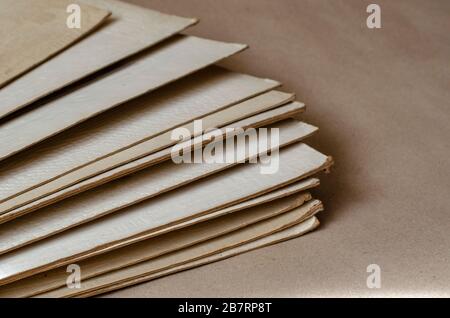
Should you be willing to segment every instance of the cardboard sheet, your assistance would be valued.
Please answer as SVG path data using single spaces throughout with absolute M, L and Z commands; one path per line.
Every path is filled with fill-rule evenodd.
M 78 193 L 81 191 L 88 189 L 150 166 L 170 159 L 172 148 L 170 147 L 147 156 L 145 156 L 151 148 L 155 141 L 154 138 L 141 143 L 76 170 L 63 176 L 40 187 L 27 192 L 0 204 L 7 211 L 12 211 L 0 215 L 0 222 L 5 222 L 30 211 L 31 210 L 25 209 L 10 210 L 16 206 L 19 206 L 43 195 L 52 193 L 70 185 L 75 184 L 72 191 Z M 227 127 L 241 128 L 245 129 L 251 127 L 255 128 L 266 125 L 286 119 L 304 110 L 304 105 L 294 102 L 262 113 L 228 125 L 220 130 L 225 134 Z M 200 147 L 210 141 L 213 137 L 211 133 L 193 138 L 192 147 L 189 140 L 184 150 L 189 150 L 193 147 Z M 143 156 L 145 157 L 134 161 L 132 160 Z M 86 181 L 78 183 L 81 179 Z M 68 194 L 64 190 L 63 195 Z M 110 169 L 117 166 L 117 168 L 112 170 Z
M 120 283 L 115 283 L 99 289 L 95 289 L 91 291 L 77 296 L 78 297 L 90 297 L 141 283 L 159 278 L 176 273 L 222 260 L 244 253 L 260 248 L 275 244 L 301 236 L 316 229 L 319 225 L 319 221 L 315 216 L 309 219 L 280 231 L 247 243 L 228 249 L 223 250 L 218 253 L 208 256 L 200 258 L 194 261 L 189 261 L 181 265 L 174 266 L 168 269 L 159 272 L 147 274 L 130 280 L 123 281 Z M 60 297 L 56 294 L 43 294 L 39 297 Z
M 236 231 L 184 249 L 147 261 L 89 279 L 84 281 L 80 289 L 70 289 L 65 286 L 53 291 L 38 295 L 37 297 L 71 297 L 94 293 L 99 290 L 104 289 L 108 289 L 113 286 L 123 286 L 123 284 L 137 283 L 141 278 L 156 275 L 162 276 L 164 272 L 182 266 L 191 266 L 195 264 L 190 262 L 203 261 L 203 265 L 206 258 L 222 253 L 277 233 L 284 230 L 294 227 L 304 221 L 301 233 L 304 233 L 305 228 L 309 231 L 318 226 L 318 220 L 314 217 L 304 222 L 305 217 L 302 213 L 301 208 L 283 214 Z M 298 237 L 299 232 L 296 232 Z
M 82 13 L 82 22 L 80 28 L 68 28 L 66 23 L 68 16 L 67 7 L 74 2 L 67 0 L 30 1 L 26 0 L 1 0 L 0 5 L 0 37 L 2 41 L 0 48 L 0 88 L 32 68 L 45 61 L 72 44 L 90 32 L 103 22 L 110 15 L 109 11 L 82 3 L 78 3 Z M 0 109 L 3 109 L 3 99 L 1 103 Z
M 4 164 L 0 170 L 1 192 L 5 201 L 22 193 L 107 156 L 146 141 L 146 155 L 174 144 L 171 138 L 171 129 L 181 126 L 192 130 L 192 123 L 184 124 L 200 117 L 206 127 L 220 127 L 287 102 L 293 98 L 291 94 L 274 91 L 246 100 L 256 94 L 261 93 L 278 83 L 230 72 L 217 68 L 211 68 L 180 81 L 124 105 L 126 112 L 119 109 L 109 111 L 18 155 Z M 0 205 L 0 212 L 7 212 L 10 208 Z M 47 192 L 39 190 L 39 195 Z
M 4 255 L 0 257 L 0 283 L 3 284 L 72 262 L 122 247 L 145 239 L 153 236 L 154 231 L 169 225 L 212 212 L 274 190 L 307 177 L 328 167 L 331 163 L 331 159 L 304 144 L 295 144 L 280 151 L 279 158 L 280 164 L 277 173 L 268 175 L 260 173 L 261 164 L 242 165 L 197 182 L 183 191 L 176 191 L 159 196 L 149 201 L 132 206 L 119 212 L 62 233 L 55 236 Z
M 126 63 L 103 74 L 82 83 L 64 95 L 56 97 L 34 109 L 10 120 L 0 124 L 0 161 L 18 152 L 107 110 L 185 76 L 245 49 L 246 45 L 226 43 L 189 36 L 176 35 L 163 43 L 130 59 Z
M 24 74 L 17 80 L 4 87 L 0 91 L 0 118 L 13 112 L 59 89 L 118 61 L 153 45 L 183 30 L 197 21 L 196 19 L 178 17 L 139 7 L 124 2 L 113 0 L 83 0 L 82 7 L 82 27 L 84 31 L 91 24 L 91 20 L 94 16 L 87 11 L 84 3 L 113 12 L 110 18 L 92 34 L 55 56 L 51 59 Z M 58 21 L 45 21 L 49 23 L 58 23 L 55 27 L 57 31 L 65 27 L 65 20 L 68 15 L 63 5 L 67 2 L 66 6 L 71 1 L 61 1 L 61 13 L 57 15 Z M 31 3 L 36 7 L 39 1 L 26 1 L 28 9 Z M 38 28 L 34 28 L 32 33 L 44 30 L 41 24 Z M 56 1 L 46 2 L 46 6 Z M 18 1 L 9 1 L 17 5 Z M 50 28 L 52 35 L 55 29 Z M 70 33 L 77 34 L 72 29 Z M 15 35 L 22 31 L 15 31 Z
M 230 168 L 237 164 L 229 163 L 201 164 L 178 164 L 168 161 L 168 162 L 145 169 L 125 178 L 114 181 L 40 210 L 0 225 L 0 254 L 2 254 L 82 224 L 104 216 L 145 200 L 155 197 L 161 194 L 178 188 L 200 179 Z M 283 147 L 308 137 L 318 129 L 313 126 L 291 120 L 280 125 L 280 134 L 279 147 Z M 253 159 L 256 155 L 250 155 L 242 145 L 235 144 L 233 148 L 225 151 L 224 156 L 232 155 L 231 150 L 242 155 L 238 161 Z M 248 147 L 258 147 L 258 141 L 253 139 L 248 142 Z M 260 149 L 257 155 L 264 154 L 267 149 Z M 275 149 L 269 146 L 269 150 Z
M 178 231 L 175 231 L 146 240 L 108 253 L 84 260 L 78 264 L 82 270 L 83 280 L 129 266 L 167 254 L 237 230 L 252 224 L 289 211 L 303 205 L 305 201 L 309 201 L 312 197 L 308 192 L 291 196 L 284 199 L 271 202 L 263 206 L 258 206 L 208 221 L 196 224 Z M 62 267 L 46 272 L 0 287 L 0 297 L 27 297 L 65 286 L 67 275 L 66 268 Z
M 164 234 L 174 230 L 186 227 L 197 223 L 206 221 L 244 209 L 260 205 L 278 199 L 283 198 L 296 193 L 317 187 L 320 183 L 319 179 L 315 178 L 308 178 L 272 191 L 247 200 L 242 202 L 220 210 L 218 211 L 202 215 L 194 218 L 154 232 L 155 236 Z

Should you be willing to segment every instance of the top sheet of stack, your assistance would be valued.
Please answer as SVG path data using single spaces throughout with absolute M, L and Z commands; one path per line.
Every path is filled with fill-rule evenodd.
M 68 6 L 73 2 L 69 0 L 55 0 L 39 1 L 17 0 L 1 0 L 0 5 L 0 20 L 2 24 L 0 31 L 0 37 L 2 41 L 0 48 L 0 88 L 6 84 L 36 66 L 45 61 L 72 44 L 101 24 L 111 14 L 108 10 L 81 3 L 80 8 L 83 13 L 83 19 L 80 28 L 69 28 L 66 23 Z M 4 110 L 3 106 L 1 115 Z
M 25 70 L 25 66 L 29 67 L 34 66 L 59 50 L 63 48 L 63 42 L 49 43 L 42 39 L 60 37 L 67 41 L 80 36 L 79 32 L 85 33 L 94 26 L 94 22 L 105 17 L 110 10 L 113 14 L 100 28 L 81 41 L 25 74 L 18 80 L 11 83 L 0 90 L 0 118 L 5 116 L 51 93 L 125 58 L 160 42 L 196 23 L 196 19 L 173 16 L 135 6 L 115 0 L 84 0 L 88 5 L 81 6 L 82 18 L 82 29 L 69 29 L 66 25 L 66 6 L 72 1 L 45 1 L 45 7 L 38 1 L 16 0 L 1 1 L 0 11 L 2 23 L 0 34 L 3 40 L 14 45 L 5 52 L 7 45 L 3 46 L 0 52 L 0 60 L 8 61 L 9 69 L 16 59 L 28 64 L 17 68 L 14 74 L 18 75 Z M 34 42 L 42 43 L 54 49 L 50 52 L 36 52 L 37 48 Z M 6 80 L 5 73 L 12 75 L 11 71 L 0 69 L 0 84 Z M 13 34 L 28 34 L 31 38 L 25 37 L 23 42 L 17 42 L 17 37 Z M 23 20 L 31 20 L 39 23 L 39 28 L 35 28 L 33 24 L 23 24 Z M 48 20 L 46 13 L 51 10 L 54 19 Z M 30 17 L 22 17 L 23 13 Z

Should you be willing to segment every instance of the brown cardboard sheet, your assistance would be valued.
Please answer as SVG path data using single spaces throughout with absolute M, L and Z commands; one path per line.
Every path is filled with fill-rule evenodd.
M 56 97 L 23 114 L 0 124 L 0 161 L 18 152 L 105 111 L 158 88 L 241 51 L 246 48 L 246 45 L 220 42 L 191 36 L 176 35 L 162 43 L 128 60 L 123 64 L 109 71 L 81 83 L 61 96 Z
M 309 219 L 280 231 L 247 243 L 228 249 L 222 250 L 218 253 L 206 257 L 200 258 L 194 261 L 189 261 L 181 265 L 178 265 L 162 271 L 141 276 L 137 278 L 110 285 L 100 289 L 96 289 L 87 293 L 80 295 L 76 297 L 90 297 L 141 283 L 159 278 L 176 273 L 222 260 L 260 248 L 283 242 L 303 235 L 314 230 L 319 226 L 319 221 L 315 216 Z M 45 297 L 47 295 L 41 295 L 41 297 Z
M 83 272 L 83 280 L 129 266 L 179 250 L 231 232 L 255 223 L 289 211 L 302 205 L 307 201 L 311 200 L 311 195 L 306 193 L 289 196 L 281 200 L 273 201 L 265 205 L 260 205 L 208 221 L 199 223 L 181 230 L 158 236 L 111 252 L 87 259 L 78 263 Z M 40 274 L 0 287 L 0 297 L 27 297 L 65 286 L 67 275 L 65 267 L 55 269 Z
M 85 190 L 131 173 L 152 165 L 165 161 L 171 158 L 172 147 L 167 148 L 155 153 L 145 156 L 159 140 L 150 139 L 112 155 L 96 161 L 89 165 L 83 167 L 52 181 L 0 204 L 1 207 L 11 211 L 0 215 L 0 223 L 3 223 L 33 210 L 26 207 L 15 210 L 10 210 L 16 206 L 19 206 L 41 196 L 52 193 L 70 185 L 75 183 L 75 186 L 54 196 L 49 198 L 50 202 L 56 202 L 55 196 L 59 200 L 70 194 L 78 193 Z M 235 128 L 241 128 L 245 129 L 250 127 L 254 128 L 266 125 L 289 118 L 303 111 L 304 105 L 297 102 L 293 102 L 259 114 L 249 117 L 221 128 L 222 134 L 226 134 L 226 129 L 230 127 Z M 198 147 L 208 142 L 215 137 L 210 133 L 201 135 L 192 139 L 192 146 L 190 139 L 186 142 L 185 149 L 189 150 L 193 147 Z M 240 112 L 238 111 L 236 116 L 241 117 Z M 143 157 L 143 158 L 133 161 L 133 159 Z M 232 113 L 236 115 L 234 108 Z M 117 166 L 117 169 L 110 169 Z M 220 120 L 220 115 L 216 118 Z M 80 183 L 80 180 L 86 180 Z
M 0 34 L 2 41 L 0 48 L 0 88 L 9 82 L 63 50 L 99 26 L 110 15 L 110 11 L 82 3 L 78 3 L 82 13 L 82 22 L 79 28 L 68 28 L 66 23 L 68 16 L 67 7 L 74 2 L 66 0 L 29 1 L 25 0 L 1 0 L 0 5 L 0 19 L 1 23 Z M 0 108 L 3 109 L 3 103 Z
M 306 216 L 302 213 L 313 215 L 319 210 L 304 212 L 301 207 L 297 209 L 258 223 L 250 225 L 245 228 L 175 252 L 109 273 L 94 277 L 83 282 L 80 289 L 70 289 L 65 286 L 49 292 L 38 295 L 36 297 L 72 297 L 86 295 L 98 294 L 102 290 L 107 290 L 114 286 L 122 286 L 136 283 L 147 280 L 149 276 L 162 276 L 168 272 L 174 272 L 176 268 L 181 266 L 186 267 L 191 267 L 198 262 L 205 264 L 210 257 L 226 252 L 255 241 L 293 227 L 304 222 L 301 233 L 305 233 L 304 230 L 312 230 L 318 226 L 318 220 L 313 216 L 305 221 Z M 296 232 L 298 237 L 299 232 Z
M 36 189 L 41 185 L 93 162 L 146 141 L 146 155 L 176 143 L 171 138 L 171 129 L 194 119 L 202 119 L 204 127 L 220 127 L 288 102 L 293 98 L 291 94 L 274 91 L 244 100 L 271 87 L 277 83 L 228 72 L 217 68 L 213 68 L 205 72 L 200 73 L 206 76 L 193 75 L 187 78 L 200 85 L 189 85 L 190 81 L 179 81 L 184 85 L 183 92 L 189 94 L 173 93 L 180 85 L 171 85 L 152 95 L 126 104 L 126 113 L 118 109 L 107 112 L 47 141 L 20 154 L 5 164 L 0 170 L 1 192 L 4 198 L 2 203 L 20 195 L 28 190 L 39 191 L 26 199 L 17 198 L 18 202 L 0 205 L 0 212 L 6 212 L 14 208 L 43 194 L 51 193 L 51 190 Z M 162 95 L 162 103 L 149 102 Z M 192 123 L 181 126 L 192 130 Z
M 0 118 L 28 105 L 37 100 L 103 68 L 155 44 L 183 30 L 197 21 L 196 19 L 178 17 L 139 7 L 124 2 L 113 0 L 83 0 L 81 13 L 83 30 L 91 24 L 92 15 L 86 9 L 84 3 L 113 12 L 108 20 L 98 29 L 87 37 L 47 61 L 24 74 L 17 80 L 4 87 L 0 91 Z M 58 16 L 57 27 L 50 29 L 51 33 L 58 31 L 65 26 L 65 20 L 68 15 L 64 6 Z M 31 2 L 35 7 L 39 1 L 26 1 L 28 10 Z M 43 32 L 43 24 L 38 28 L 34 28 L 33 32 Z M 46 2 L 47 6 L 56 1 Z M 67 2 L 66 6 L 71 1 L 63 1 L 62 5 Z M 66 33 L 76 33 L 66 29 Z M 20 1 L 11 1 L 16 5 Z M 56 23 L 51 20 L 46 23 Z M 6 20 L 2 19 L 2 24 Z
M 141 276 L 137 278 L 110 285 L 106 287 L 88 292 L 77 296 L 78 297 L 90 297 L 120 289 L 138 284 L 197 267 L 201 266 L 229 258 L 238 255 L 252 251 L 256 249 L 283 242 L 303 235 L 314 230 L 319 226 L 319 221 L 315 216 L 309 219 L 275 233 L 241 245 L 228 249 L 223 250 L 218 253 L 192 261 L 189 261 L 181 265 L 178 265 L 162 271 Z M 44 295 L 44 294 L 39 297 L 51 297 L 51 295 Z
M 252 164 L 235 167 L 197 182 L 181 191 L 170 192 L 127 208 L 89 223 L 4 255 L 0 256 L 0 282 L 4 284 L 50 269 L 125 246 L 153 236 L 155 231 L 182 221 L 212 212 L 274 190 L 302 179 L 329 167 L 332 162 L 330 158 L 318 152 L 304 144 L 300 143 L 282 149 L 279 153 L 279 170 L 273 174 L 261 174 L 261 164 Z
M 130 206 L 157 196 L 163 193 L 185 186 L 193 182 L 232 167 L 237 163 L 184 164 L 177 164 L 169 161 L 140 171 L 126 178 L 120 179 L 72 197 L 30 214 L 0 225 L 0 254 L 2 254 L 80 225 Z M 224 156 L 232 155 L 231 151 L 240 154 L 238 162 L 245 161 L 264 154 L 267 150 L 272 151 L 276 146 L 281 148 L 306 138 L 314 133 L 318 128 L 307 124 L 292 120 L 276 125 L 280 129 L 278 145 L 269 145 L 265 149 L 261 147 L 258 153 L 250 155 L 243 147 L 258 149 L 258 140 L 254 139 L 249 140 L 248 145 L 235 144 L 233 148 L 225 149 Z

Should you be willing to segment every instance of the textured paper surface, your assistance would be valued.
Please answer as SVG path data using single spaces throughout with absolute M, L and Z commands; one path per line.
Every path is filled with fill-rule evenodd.
M 140 242 L 115 251 L 84 260 L 78 264 L 83 271 L 83 280 L 135 264 L 170 253 L 231 232 L 252 224 L 286 212 L 302 205 L 305 201 L 309 201 L 312 196 L 308 193 L 304 193 L 271 202 L 263 206 L 258 206 L 208 221 L 204 222 L 176 231 Z M 4 286 L 0 290 L 0 297 L 26 297 L 65 286 L 67 275 L 66 268 L 62 267 Z
M 40 193 L 49 194 L 71 184 L 75 184 L 72 191 L 77 193 L 88 188 L 96 186 L 150 166 L 167 160 L 171 158 L 171 147 L 165 149 L 150 155 L 145 156 L 149 150 L 152 152 L 155 140 L 151 139 L 141 143 L 76 170 L 61 177 L 42 186 L 15 197 L 8 201 L 0 204 L 1 207 L 7 210 L 22 203 L 28 202 L 36 197 L 39 198 Z M 241 128 L 245 129 L 251 127 L 255 128 L 266 125 L 289 118 L 304 110 L 305 105 L 295 102 L 256 115 L 228 125 L 220 130 L 224 136 L 226 132 L 226 127 Z M 0 215 L 0 221 L 5 222 L 29 211 L 28 209 L 19 209 Z M 192 145 L 198 148 L 212 139 L 211 133 L 193 138 Z M 190 143 L 184 146 L 186 151 L 190 151 L 191 147 Z M 78 180 L 87 180 L 82 182 L 77 184 Z M 133 161 L 132 160 L 143 156 L 143 158 Z M 112 168 L 117 166 L 117 169 L 108 170 Z M 241 115 L 238 110 L 238 117 Z
M 33 214 L 23 216 L 7 223 L 0 225 L 0 254 L 66 230 L 70 228 L 93 220 L 140 202 L 180 187 L 213 174 L 232 167 L 234 163 L 196 164 L 176 164 L 169 160 L 168 162 L 145 169 L 130 176 L 101 186 L 40 210 Z M 280 133 L 279 147 L 283 147 L 306 138 L 315 132 L 317 128 L 308 124 L 296 122 L 292 120 L 279 125 Z M 238 161 L 251 159 L 243 147 L 234 146 L 233 150 L 244 155 Z M 250 140 L 247 147 L 258 147 L 258 140 Z M 225 156 L 232 155 L 231 151 L 225 151 Z M 263 153 L 264 149 L 259 149 L 259 155 Z M 269 147 L 269 151 L 275 149 Z
M 60 53 L 56 56 L 23 75 L 18 79 L 0 90 L 0 118 L 33 102 L 59 89 L 99 70 L 128 56 L 134 54 L 167 38 L 195 23 L 196 20 L 169 15 L 139 7 L 121 1 L 109 0 L 83 0 L 83 2 L 112 12 L 111 18 L 98 29 L 86 38 Z M 64 7 L 61 21 L 58 22 L 58 30 L 65 26 L 65 17 L 68 16 Z M 82 5 L 82 27 L 85 28 L 86 19 L 90 19 L 91 15 L 85 16 L 85 5 Z M 28 8 L 30 3 L 34 5 L 40 1 L 26 1 Z M 42 25 L 40 25 L 36 30 L 42 31 Z M 73 1 L 63 1 L 62 3 L 73 3 Z M 20 1 L 9 1 L 16 3 Z M 47 6 L 49 1 L 45 1 Z
M 80 290 L 71 290 L 64 286 L 60 289 L 39 295 L 38 297 L 71 297 L 86 293 L 90 293 L 102 288 L 107 288 L 116 285 L 121 285 L 126 282 L 134 282 L 143 276 L 163 274 L 164 270 L 168 270 L 181 265 L 186 265 L 190 262 L 199 260 L 210 257 L 218 253 L 221 253 L 282 231 L 296 225 L 304 219 L 303 212 L 298 209 L 249 226 L 245 228 L 185 249 L 151 260 L 121 269 L 117 271 L 89 279 L 85 281 Z M 314 218 L 312 222 L 305 221 L 309 230 L 317 227 L 318 221 Z
M 175 225 L 155 232 L 155 236 L 159 235 L 200 222 L 212 219 L 231 213 L 233 213 L 242 209 L 252 207 L 266 203 L 276 199 L 283 198 L 287 196 L 319 186 L 320 182 L 318 178 L 308 178 L 288 185 L 264 194 L 223 209 L 218 211 L 196 217 L 196 218 L 179 223 Z
M 2 43 L 0 50 L 0 88 L 23 73 L 48 59 L 97 27 L 109 16 L 110 12 L 99 8 L 82 3 L 77 3 L 80 7 L 82 14 L 82 22 L 80 28 L 69 29 L 66 23 L 68 16 L 67 7 L 74 2 L 69 0 L 53 0 L 39 1 L 17 0 L 1 0 L 0 5 L 0 36 Z M 2 111 L 0 111 L 0 117 L 2 117 Z M 2 103 L 0 109 L 4 108 Z
M 324 169 L 331 164 L 330 159 L 304 144 L 296 144 L 281 150 L 279 155 L 280 165 L 278 172 L 270 175 L 260 173 L 260 164 L 254 164 L 238 166 L 200 181 L 181 191 L 177 191 L 160 196 L 150 201 L 132 206 L 119 212 L 70 230 L 55 236 L 4 255 L 0 257 L 0 283 L 5 283 L 56 267 L 91 256 L 109 251 L 151 237 L 154 231 L 171 224 L 218 210 L 268 192 L 305 178 L 318 171 Z M 188 201 L 189 210 L 185 208 Z
M 263 247 L 278 243 L 298 237 L 316 229 L 319 225 L 319 221 L 315 216 L 298 224 L 280 231 L 247 243 L 229 249 L 223 250 L 218 253 L 192 261 L 171 268 L 160 272 L 144 275 L 140 277 L 115 284 L 80 295 L 82 297 L 88 297 L 93 296 L 123 288 L 176 273 L 222 260 Z
M 0 159 L 3 159 L 75 125 L 107 110 L 185 76 L 245 49 L 246 45 L 226 43 L 189 36 L 176 35 L 162 44 L 138 55 L 119 67 L 80 84 L 75 88 L 63 96 L 57 97 L 22 115 L 14 118 L 0 125 Z
M 0 191 L 4 199 L 16 196 L 24 192 L 90 163 L 145 141 L 146 155 L 174 144 L 171 139 L 171 130 L 179 125 L 199 117 L 203 120 L 205 127 L 219 127 L 289 101 L 292 95 L 275 91 L 238 103 L 243 100 L 273 87 L 278 83 L 230 72 L 217 68 L 211 68 L 182 80 L 122 106 L 128 110 L 124 112 L 122 108 L 109 111 L 20 154 L 3 165 L 0 171 Z M 42 194 L 51 193 L 49 189 L 35 189 L 36 194 L 27 194 L 30 198 L 17 199 L 17 203 L 0 204 L 0 212 L 6 212 L 24 202 L 30 201 Z M 192 124 L 182 126 L 192 130 Z M 223 110 L 220 109 L 233 104 L 234 105 Z M 216 110 L 220 111 L 212 115 Z
M 304 118 L 322 129 L 311 141 L 320 150 L 332 153 L 337 163 L 332 174 L 324 178 L 317 196 L 324 202 L 328 212 L 321 215 L 322 226 L 319 232 L 273 247 L 253 252 L 250 257 L 240 257 L 162 279 L 114 293 L 115 297 L 414 297 L 450 297 L 450 247 L 449 188 L 450 154 L 447 145 L 450 138 L 450 93 L 449 48 L 448 41 L 450 2 L 446 0 L 383 0 L 367 2 L 357 0 L 327 1 L 292 0 L 205 1 L 201 0 L 133 0 L 133 2 L 178 14 L 194 14 L 203 21 L 193 30 L 197 35 L 249 43 L 251 50 L 226 63 L 225 67 L 253 74 L 262 74 L 279 80 L 309 106 Z M 378 3 L 382 10 L 382 29 L 367 29 L 367 6 L 371 3 Z M 382 267 L 382 289 L 368 289 L 366 267 L 374 262 Z M 254 264 L 265 264 L 256 268 Z

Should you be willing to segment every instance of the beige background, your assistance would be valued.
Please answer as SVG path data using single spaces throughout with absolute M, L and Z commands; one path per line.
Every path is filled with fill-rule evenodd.
M 284 82 L 286 91 L 293 91 L 309 106 L 306 117 L 308 121 L 321 127 L 319 135 L 310 142 L 322 151 L 335 157 L 336 165 L 332 174 L 323 179 L 321 190 L 315 193 L 324 201 L 326 209 L 320 216 L 323 225 L 318 231 L 301 238 L 113 293 L 110 296 L 165 297 L 246 296 L 450 296 L 450 150 L 450 0 L 398 0 L 394 1 L 332 0 L 135 0 L 131 2 L 170 13 L 201 18 L 201 23 L 188 33 L 221 40 L 248 43 L 251 49 L 223 64 L 228 68 Z M 369 30 L 366 26 L 366 6 L 373 1 L 382 6 L 382 30 Z M 374 290 L 366 288 L 366 266 L 372 263 L 380 264 L 382 271 L 382 289 Z

